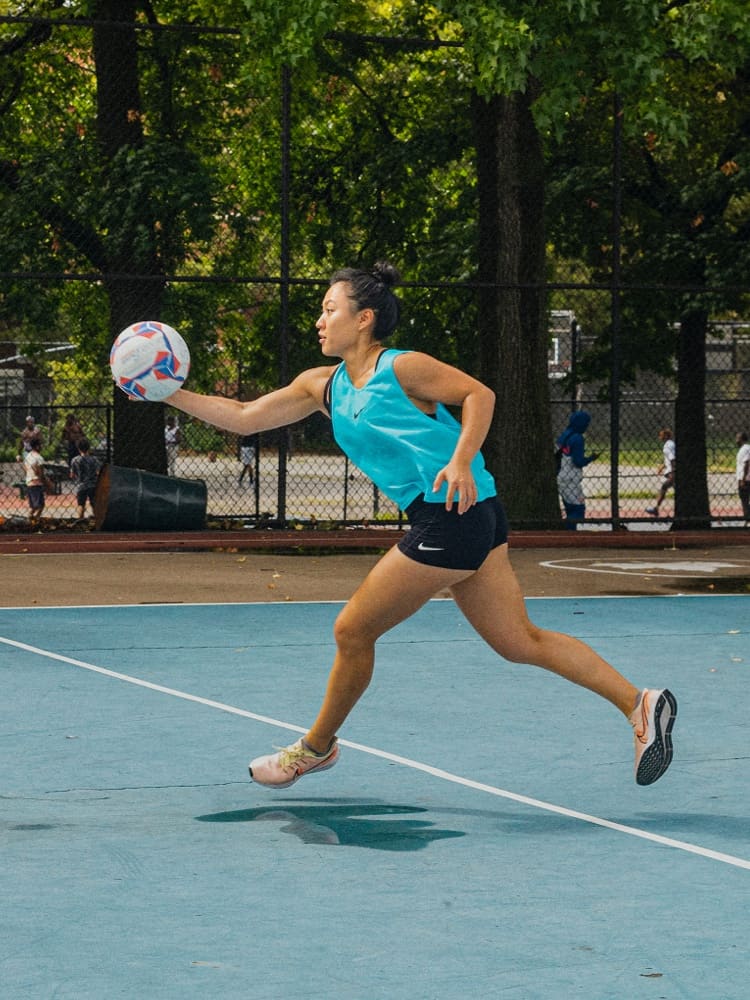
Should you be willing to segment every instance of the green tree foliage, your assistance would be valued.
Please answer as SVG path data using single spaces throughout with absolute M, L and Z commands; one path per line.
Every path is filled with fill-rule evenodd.
M 196 386 L 210 369 L 222 310 L 232 316 L 253 300 L 237 287 L 165 285 L 166 274 L 206 277 L 216 268 L 263 271 L 267 241 L 254 238 L 263 221 L 257 177 L 270 189 L 274 184 L 255 156 L 247 172 L 237 166 L 249 149 L 262 148 L 263 104 L 239 78 L 236 68 L 237 39 L 167 30 L 133 30 L 156 16 L 150 3 L 66 3 L 66 18 L 76 14 L 95 18 L 95 28 L 18 23 L 2 28 L 0 70 L 2 133 L 0 137 L 0 188 L 3 194 L 0 270 L 57 275 L 45 281 L 18 280 L 5 284 L 0 302 L 0 320 L 25 340 L 48 339 L 54 330 L 105 365 L 112 337 L 123 327 L 138 318 L 162 318 L 179 327 L 190 344 Z M 161 406 L 132 407 L 116 393 L 116 459 L 156 470 L 164 466 Z M 72 273 L 103 275 L 102 311 L 85 310 L 86 323 L 68 323 L 76 295 L 63 277 Z M 30 4 L 24 13 L 49 14 L 49 4 Z
M 2 28 L 0 58 L 0 187 L 10 241 L 0 243 L 0 270 L 101 271 L 111 304 L 119 284 L 111 278 L 131 266 L 158 290 L 161 316 L 184 331 L 194 353 L 196 386 L 220 363 L 229 392 L 235 370 L 244 392 L 268 388 L 277 370 L 278 297 L 275 288 L 248 279 L 277 273 L 280 252 L 279 87 L 283 66 L 292 70 L 290 257 L 294 264 L 289 330 L 294 369 L 317 360 L 312 327 L 322 288 L 308 276 L 323 276 L 339 265 L 389 256 L 420 289 L 404 287 L 407 317 L 403 341 L 434 350 L 486 376 L 498 391 L 498 414 L 487 448 L 515 520 L 546 518 L 557 504 L 546 415 L 547 236 L 542 208 L 551 177 L 554 208 L 588 192 L 567 239 L 549 215 L 556 257 L 582 259 L 592 276 L 610 277 L 613 264 L 609 112 L 615 92 L 623 103 L 628 185 L 652 189 L 651 202 L 630 193 L 623 261 L 629 277 L 648 272 L 655 256 L 692 279 L 697 261 L 727 260 L 707 247 L 721 243 L 734 226 L 738 243 L 745 233 L 744 152 L 727 150 L 721 164 L 689 175 L 684 168 L 686 141 L 701 135 L 700 116 L 711 119 L 711 95 L 697 83 L 702 67 L 715 66 L 717 80 L 739 79 L 749 38 L 745 4 L 736 0 L 567 0 L 554 4 L 402 0 L 398 2 L 310 0 L 177 0 L 120 3 L 29 3 L 31 11 L 132 18 L 139 30 L 128 36 L 137 61 L 129 105 L 110 76 L 119 60 L 94 58 L 82 29 Z M 66 283 L 47 283 L 41 297 L 19 282 L 5 287 L 0 307 L 6 320 L 34 327 L 59 324 Z M 692 221 L 714 195 L 723 224 L 673 227 L 663 209 L 671 201 Z M 109 320 L 79 334 L 102 358 L 125 313 L 119 306 Z M 446 277 L 482 280 L 483 292 L 473 297 L 459 286 L 438 294 L 431 284 Z M 102 98 L 109 86 L 109 110 L 132 106 L 133 120 L 108 122 Z M 572 235 L 586 226 L 599 237 L 584 253 Z M 653 203 L 656 174 L 671 188 L 664 207 Z M 569 139 L 589 135 L 592 156 L 584 158 Z M 662 304 L 631 299 L 625 308 L 651 306 L 656 326 Z M 650 365 L 663 364 L 667 353 L 650 341 Z M 207 29 L 198 34 L 170 29 L 188 20 Z M 715 301 L 684 302 L 685 318 L 694 304 L 706 313 Z M 208 31 L 228 24 L 238 35 Z M 216 275 L 228 279 L 222 286 L 203 281 Z M 163 281 L 166 274 L 201 282 Z M 699 163 L 691 142 L 689 161 Z
M 750 154 L 750 75 L 747 64 L 731 69 L 708 59 L 674 59 L 662 83 L 674 108 L 683 113 L 684 125 L 679 141 L 651 128 L 638 135 L 632 128 L 625 132 L 622 246 L 622 279 L 629 289 L 622 297 L 623 332 L 621 346 L 623 378 L 633 380 L 641 369 L 670 374 L 677 357 L 678 385 L 676 429 L 682 461 L 678 464 L 676 514 L 686 523 L 709 522 L 706 473 L 705 380 L 706 335 L 709 319 L 736 315 L 747 306 L 747 296 L 740 293 L 750 262 L 750 175 L 746 168 Z M 552 156 L 550 170 L 556 179 L 549 205 L 550 220 L 568 220 L 568 226 L 553 221 L 555 246 L 565 254 L 577 252 L 584 256 L 596 281 L 606 280 L 610 267 L 606 248 L 611 246 L 608 148 L 601 141 L 602 110 L 612 99 L 604 87 L 581 110 Z M 611 330 L 608 323 L 600 325 L 597 347 L 583 362 L 582 377 L 606 379 L 611 361 Z

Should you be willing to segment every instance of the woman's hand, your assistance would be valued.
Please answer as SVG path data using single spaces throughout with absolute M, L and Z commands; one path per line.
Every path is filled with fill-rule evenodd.
M 449 463 L 438 472 L 433 484 L 433 492 L 437 493 L 444 483 L 448 485 L 445 506 L 449 511 L 458 498 L 458 513 L 463 514 L 477 502 L 478 491 L 470 466 L 452 459 Z

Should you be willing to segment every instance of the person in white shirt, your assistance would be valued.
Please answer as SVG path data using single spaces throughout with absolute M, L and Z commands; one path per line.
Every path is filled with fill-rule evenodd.
M 738 487 L 738 493 L 741 502 L 745 527 L 750 527 L 750 446 L 747 432 L 743 431 L 737 434 L 736 441 L 738 448 L 736 459 L 736 475 Z
M 655 517 L 659 515 L 659 508 L 665 498 L 668 491 L 674 486 L 676 461 L 676 445 L 670 428 L 664 428 L 659 431 L 659 439 L 663 445 L 663 461 L 658 472 L 663 478 L 657 498 L 653 507 L 647 508 L 646 513 Z
M 36 524 L 39 520 L 45 505 L 45 495 L 44 491 L 45 483 L 44 459 L 41 454 L 41 440 L 38 436 L 30 440 L 30 450 L 24 453 L 23 462 L 25 474 L 25 482 L 30 512 L 30 524 Z
M 181 433 L 174 417 L 171 416 L 166 419 L 165 436 L 165 442 L 167 461 L 167 474 L 174 477 L 176 469 L 176 460 L 181 439 Z

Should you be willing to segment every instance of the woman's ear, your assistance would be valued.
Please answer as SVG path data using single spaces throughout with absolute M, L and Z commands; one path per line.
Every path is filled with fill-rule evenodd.
M 375 322 L 375 311 L 371 308 L 367 307 L 359 311 L 360 328 L 372 327 L 374 330 Z

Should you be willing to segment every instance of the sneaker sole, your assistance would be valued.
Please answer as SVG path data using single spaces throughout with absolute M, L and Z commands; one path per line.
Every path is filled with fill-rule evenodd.
M 671 733 L 677 713 L 677 704 L 674 696 L 669 690 L 664 690 L 659 696 L 654 713 L 655 737 L 651 745 L 644 753 L 640 760 L 636 777 L 636 783 L 643 786 L 652 784 L 661 777 L 670 765 L 673 755 Z
M 330 769 L 337 763 L 339 755 L 338 746 L 336 752 L 329 757 L 326 761 L 321 764 L 297 774 L 290 780 L 283 783 L 273 783 L 260 781 L 253 775 L 252 766 L 248 767 L 250 778 L 256 783 L 260 784 L 264 787 L 279 789 L 284 789 L 289 787 L 295 783 L 302 777 L 308 774 L 317 773 Z

